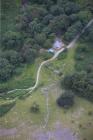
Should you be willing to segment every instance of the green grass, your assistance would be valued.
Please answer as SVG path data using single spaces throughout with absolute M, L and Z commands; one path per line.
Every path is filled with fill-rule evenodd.
M 91 135 L 88 133 L 92 132 L 92 128 L 89 128 L 87 125 L 88 123 L 93 121 L 93 116 L 89 116 L 88 113 L 88 111 L 93 110 L 93 105 L 89 102 L 83 99 L 76 97 L 75 100 L 75 105 L 71 108 L 69 110 L 65 110 L 61 108 L 58 107 L 56 103 L 56 100 L 59 95 L 59 93 L 60 87 L 56 86 L 54 86 L 49 92 L 49 99 L 50 115 L 48 124 L 46 129 L 45 129 L 46 131 L 50 129 L 53 130 L 56 122 L 61 122 L 59 123 L 63 125 L 62 126 L 71 128 L 75 133 L 78 132 L 81 137 L 81 140 L 85 137 L 87 138 Z M 1 126 L 9 128 L 13 127 L 17 127 L 19 125 L 23 124 L 23 122 L 26 123 L 25 128 L 23 128 L 21 129 L 20 140 L 22 139 L 25 140 L 25 137 L 28 136 L 28 132 L 27 132 L 29 125 L 35 133 L 34 125 L 36 125 L 38 130 L 39 129 L 40 129 L 41 124 L 44 124 L 44 118 L 46 114 L 46 100 L 45 96 L 41 94 L 41 90 L 39 88 L 38 91 L 33 92 L 32 96 L 28 96 L 30 97 L 24 100 L 19 100 L 16 102 L 16 106 L 4 116 L 1 119 Z M 33 103 L 33 102 L 37 102 L 39 104 L 40 108 L 40 112 L 35 114 L 35 113 L 30 112 L 30 109 Z M 79 124 L 82 124 L 83 127 L 86 127 L 86 129 L 81 129 L 80 131 Z M 92 140 L 93 136 L 92 134 L 90 140 Z M 73 123 L 72 124 L 72 119 L 75 122 Z M 93 125 L 93 123 L 92 123 L 92 127 Z M 57 88 L 57 92 L 56 90 Z M 25 134 L 24 132 L 25 130 Z M 16 137 L 15 138 L 16 140 Z
M 19 100 L 17 99 L 15 107 L 9 111 L 8 109 L 7 113 L 1 118 L 0 119 L 0 126 L 8 128 L 15 127 L 17 127 L 24 123 L 26 124 L 25 126 L 20 129 L 20 140 L 26 140 L 26 139 L 28 135 L 28 127 L 30 126 L 32 130 L 30 133 L 31 134 L 36 131 L 34 126 L 36 125 L 37 129 L 40 129 L 40 125 L 45 123 L 44 122 L 44 118 L 46 115 L 46 98 L 43 94 L 42 96 L 41 88 L 45 86 L 48 86 L 55 82 L 59 81 L 61 78 L 52 71 L 54 70 L 58 70 L 62 72 L 64 76 L 70 73 L 73 73 L 76 69 L 78 70 L 82 70 L 86 68 L 86 64 L 93 61 L 93 54 L 92 56 L 93 51 L 91 51 L 84 56 L 84 61 L 76 61 L 75 58 L 76 52 L 76 48 L 71 48 L 68 52 L 65 59 L 61 58 L 57 59 L 50 63 L 50 66 L 52 66 L 53 70 L 47 69 L 46 67 L 42 68 L 42 71 L 41 71 L 39 84 L 36 90 L 27 98 L 23 100 Z M 75 105 L 71 108 L 69 110 L 65 110 L 61 108 L 58 107 L 56 103 L 56 99 L 58 98 L 62 91 L 62 90 L 59 85 L 59 84 L 54 86 L 50 91 L 49 89 L 49 100 L 50 114 L 49 121 L 47 126 L 46 131 L 50 129 L 54 129 L 54 125 L 58 120 L 63 126 L 71 128 L 75 133 L 78 132 L 80 137 L 80 140 L 82 140 L 87 137 L 87 140 L 93 140 L 93 122 L 91 128 L 88 125 L 88 123 L 93 121 L 93 116 L 89 116 L 88 113 L 91 110 L 93 110 L 93 104 L 83 99 L 76 97 L 75 100 Z M 42 60 L 36 60 L 35 64 L 24 67 L 22 73 L 19 75 L 14 77 L 6 83 L 0 84 L 0 89 L 4 89 L 8 90 L 18 88 L 26 88 L 30 87 L 34 84 L 36 76 L 36 72 L 41 61 Z M 2 23 L 2 35 L 6 31 L 10 29 L 10 30 L 14 30 L 15 19 L 14 21 L 14 19 L 18 12 L 19 0 L 17 0 L 17 2 L 15 5 L 15 0 L 12 0 L 10 5 L 8 4 L 11 0 L 2 0 L 2 11 L 3 16 Z M 30 109 L 33 103 L 33 102 L 37 102 L 39 104 L 40 108 L 40 112 L 36 114 L 31 112 Z M 27 93 L 23 92 L 24 91 L 19 91 L 12 94 L 12 93 L 8 95 L 4 95 L 5 98 L 14 98 L 19 97 Z M 6 100 L 0 99 L 0 104 L 2 104 L 10 102 L 12 100 Z M 8 9 L 4 6 L 3 2 L 5 2 L 9 5 Z M 10 137 L 9 137 L 1 137 L 2 140 L 8 139 L 7 140 L 11 139 Z M 80 123 L 86 129 L 79 128 Z M 16 140 L 16 136 L 12 139 Z M 71 123 L 73 119 L 74 123 Z
M 74 57 L 75 53 L 75 49 L 77 48 L 72 48 L 69 50 L 68 51 L 67 55 L 65 59 L 60 59 L 62 60 L 55 59 L 57 60 L 52 63 L 52 64 L 55 69 L 59 69 L 63 74 L 64 75 L 71 73 L 76 69 L 74 69 L 75 63 Z M 60 55 L 62 55 L 61 53 Z
M 24 123 L 26 124 L 20 131 L 20 139 L 24 140 L 27 138 L 28 134 L 28 129 L 29 125 L 31 127 L 31 131 L 30 134 L 34 133 L 32 132 L 37 132 L 34 126 L 36 125 L 36 127 L 39 131 L 41 124 L 44 124 L 44 120 L 46 113 L 46 97 L 42 94 L 41 89 L 43 87 L 48 87 L 55 82 L 57 82 L 61 79 L 60 78 L 58 75 L 54 74 L 53 70 L 51 70 L 45 67 L 43 67 L 41 72 L 40 77 L 39 85 L 35 91 L 27 98 L 24 100 L 17 100 L 16 105 L 13 109 L 14 110 L 10 110 L 6 115 L 1 118 L 1 126 L 10 128 L 11 127 L 16 127 Z M 56 99 L 59 97 L 62 92 L 62 90 L 59 84 L 60 83 L 56 83 L 49 91 L 49 106 L 50 112 L 49 121 L 46 129 L 44 130 L 46 131 L 51 129 L 52 131 L 54 128 L 54 124 L 55 126 L 56 122 L 61 122 L 59 123 L 63 125 L 61 126 L 67 127 L 72 129 L 73 133 L 78 133 L 80 137 L 80 140 L 82 140 L 85 138 L 87 138 L 87 140 L 92 140 L 93 138 L 92 130 L 93 126 L 93 116 L 89 116 L 88 113 L 88 112 L 93 110 L 93 104 L 85 100 L 78 97 L 75 97 L 75 105 L 71 108 L 69 110 L 65 110 L 61 108 L 58 107 L 56 103 Z M 76 52 L 76 48 L 73 48 L 69 50 L 66 58 L 64 59 L 59 60 L 57 59 L 52 62 L 49 64 L 54 70 L 57 69 L 61 70 L 63 72 L 63 76 L 64 75 L 71 73 L 75 71 L 76 62 L 74 58 Z M 37 102 L 39 104 L 40 108 L 40 112 L 35 114 L 30 111 L 31 105 L 32 107 L 33 102 Z M 26 67 L 26 72 L 24 71 L 22 75 L 29 76 L 29 75 L 31 71 L 30 66 L 27 69 Z M 37 64 L 39 63 L 35 63 L 35 65 L 32 71 L 34 70 L 34 72 L 36 67 L 36 70 L 38 66 Z M 81 128 L 79 128 L 80 123 L 83 127 Z M 91 127 L 87 125 L 91 122 Z M 84 63 L 86 63 L 87 59 L 86 57 L 85 62 L 83 62 Z M 16 136 L 14 139 L 16 140 Z M 82 64 L 82 62 L 81 61 L 80 63 Z M 7 139 L 9 139 L 8 136 Z M 34 75 L 35 77 L 35 72 Z
M 34 85 L 36 78 L 36 73 L 40 63 L 41 63 L 41 60 L 39 59 L 37 59 L 34 64 L 30 65 L 26 65 L 23 69 L 21 74 L 17 76 L 15 76 L 7 82 L 3 83 L 0 83 L 0 89 L 1 91 L 6 90 L 6 91 L 17 88 L 28 88 Z
M 43 120 L 44 116 L 46 112 L 46 108 L 44 95 L 43 97 L 40 90 L 38 91 L 34 93 L 33 92 L 34 96 L 30 96 L 30 97 L 24 100 L 17 100 L 16 107 L 12 110 L 6 114 L 7 115 L 2 118 L 1 119 L 1 125 L 3 125 L 7 127 L 12 127 L 21 123 L 24 121 L 24 122 L 27 121 L 27 122 L 35 124 L 40 125 Z M 31 112 L 30 109 L 33 103 L 33 102 L 37 102 L 39 104 L 40 108 L 40 112 L 36 114 Z M 9 121 L 7 122 L 7 126 L 5 120 Z M 19 120 L 16 120 L 17 119 Z

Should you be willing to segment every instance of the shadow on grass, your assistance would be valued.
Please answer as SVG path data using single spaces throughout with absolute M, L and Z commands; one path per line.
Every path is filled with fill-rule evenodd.
M 8 110 L 9 111 L 15 106 L 16 102 L 14 100 L 13 102 L 0 105 L 0 117 L 3 117 L 7 112 L 8 114 Z

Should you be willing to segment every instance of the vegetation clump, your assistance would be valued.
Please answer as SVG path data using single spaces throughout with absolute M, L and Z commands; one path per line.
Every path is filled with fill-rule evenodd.
M 38 113 L 40 110 L 39 105 L 35 102 L 34 102 L 31 107 L 31 112 L 36 113 Z
M 8 61 L 6 63 L 0 71 L 0 82 L 4 82 L 10 79 L 15 73 L 16 69 L 22 65 L 29 64 L 33 64 L 35 60 L 39 55 L 39 50 L 43 48 L 43 49 L 47 49 L 52 47 L 52 43 L 55 37 L 55 36 L 59 36 L 63 38 L 68 42 L 72 40 L 82 29 L 88 22 L 91 18 L 92 14 L 91 10 L 86 7 L 86 10 L 76 2 L 68 0 L 61 0 L 63 1 L 57 0 L 28 0 L 22 0 L 22 2 L 20 6 L 19 11 L 16 16 L 14 20 L 15 23 L 11 29 L 11 25 L 9 29 L 5 30 L 2 36 L 1 41 L 2 43 L 0 47 L 1 53 L 3 55 L 0 55 L 0 60 L 4 59 L 4 61 Z M 7 1 L 3 2 L 2 10 L 2 20 L 5 16 L 4 10 L 3 7 L 7 5 Z M 92 40 L 92 30 L 91 32 L 87 38 Z M 10 10 L 12 6 L 9 6 L 10 9 L 7 6 L 7 10 Z M 45 59 L 48 58 L 47 56 Z
M 57 104 L 61 107 L 68 108 L 72 106 L 73 106 L 74 102 L 74 93 L 73 95 L 72 91 L 67 90 L 66 92 L 65 90 L 63 94 L 62 92 L 62 94 L 57 100 Z
M 71 90 L 78 96 L 82 97 L 92 102 L 93 102 L 93 58 L 92 51 L 93 53 L 93 48 L 91 44 L 92 44 L 93 40 L 92 40 L 87 37 L 87 33 L 90 34 L 92 33 L 93 25 L 92 25 L 90 31 L 90 28 L 88 29 L 87 30 L 82 36 L 80 40 L 80 44 L 77 46 L 75 56 L 75 72 L 74 72 L 71 74 L 66 75 L 62 81 L 61 84 L 62 82 L 62 87 L 67 88 L 65 89 Z

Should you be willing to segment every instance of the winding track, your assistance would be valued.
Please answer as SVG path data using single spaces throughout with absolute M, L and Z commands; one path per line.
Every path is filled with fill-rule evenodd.
M 37 86 L 39 82 L 39 78 L 41 69 L 43 66 L 44 65 L 49 62 L 52 61 L 57 58 L 60 53 L 64 51 L 64 49 L 63 47 L 60 51 L 56 52 L 52 58 L 48 60 L 41 63 L 38 69 L 36 78 L 36 82 L 34 86 L 27 89 L 15 89 L 7 92 L 7 93 L 11 93 L 17 91 L 18 90 L 22 90 L 29 91 L 30 94 Z M 88 24 L 86 26 L 81 32 L 81 33 L 77 35 L 73 41 L 67 46 L 67 49 L 74 47 L 74 46 L 76 42 L 79 38 L 85 31 L 93 22 L 93 18 L 92 20 L 90 20 Z M 42 128 L 44 128 L 42 129 L 46 128 L 49 118 L 49 105 L 48 100 L 49 100 L 47 95 L 47 101 L 46 99 L 47 103 L 46 101 L 47 108 L 47 112 L 48 114 L 45 119 L 45 123 Z M 2 133 L 3 129 L 0 130 L 0 134 L 2 137 Z M 10 131 L 6 130 L 7 135 L 9 133 L 10 136 Z
M 39 67 L 37 72 L 36 81 L 35 85 L 32 87 L 25 89 L 15 89 L 7 92 L 7 93 L 11 93 L 19 90 L 20 91 L 21 90 L 28 91 L 28 94 L 32 92 L 38 85 L 39 81 L 39 78 L 41 70 L 42 67 L 49 62 L 50 62 L 57 58 L 59 54 L 63 52 L 65 49 L 65 48 L 62 48 L 62 49 L 56 52 L 53 57 L 47 60 L 42 62 Z M 88 23 L 83 29 L 80 34 L 77 35 L 73 41 L 72 40 L 68 46 L 67 44 L 67 48 L 66 46 L 67 49 L 74 47 L 74 46 L 76 42 L 79 38 L 85 31 L 90 25 L 91 27 L 92 22 L 93 24 L 93 19 L 91 19 Z

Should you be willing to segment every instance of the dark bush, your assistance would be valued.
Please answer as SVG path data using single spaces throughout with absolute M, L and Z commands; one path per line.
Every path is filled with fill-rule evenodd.
M 13 66 L 9 64 L 9 61 L 7 59 L 3 58 L 1 59 L 0 60 L 0 81 L 4 81 L 8 80 L 11 76 L 13 71 Z
M 2 44 L 5 48 L 6 49 L 18 49 L 22 47 L 23 43 L 23 41 L 21 33 L 19 32 L 7 31 L 9 32 L 6 32 L 3 38 Z
M 40 110 L 39 105 L 35 102 L 34 102 L 31 107 L 31 112 L 36 113 L 38 113 Z
M 74 103 L 74 96 L 73 92 L 68 90 L 69 91 L 66 91 L 63 93 L 62 94 L 57 100 L 57 104 L 61 107 L 65 107 L 63 108 L 67 107 L 65 108 L 69 107 L 68 108 L 72 106 Z
M 93 74 L 92 76 L 90 72 L 90 74 L 88 73 L 87 75 L 87 72 L 83 71 L 79 72 L 75 72 L 74 74 L 66 76 L 62 81 L 62 86 L 63 86 L 67 89 L 71 90 L 77 95 L 81 97 L 83 97 L 92 102 L 93 102 L 93 81 L 91 80 L 93 76 Z
M 48 59 L 52 58 L 53 54 L 48 52 L 46 52 L 41 55 L 41 56 L 44 60 L 48 60 Z
M 62 52 L 64 53 L 59 54 L 58 59 L 58 60 L 65 59 L 67 56 L 68 50 L 66 49 Z

